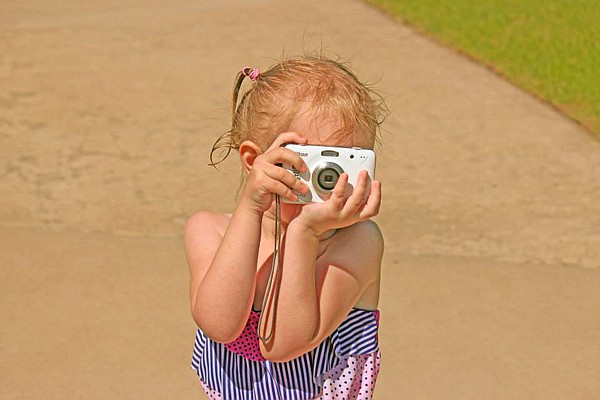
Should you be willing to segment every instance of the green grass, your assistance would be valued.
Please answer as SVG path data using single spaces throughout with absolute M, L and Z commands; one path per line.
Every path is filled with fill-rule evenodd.
M 368 0 L 393 15 L 494 69 L 519 86 L 544 99 L 600 136 L 600 0 Z

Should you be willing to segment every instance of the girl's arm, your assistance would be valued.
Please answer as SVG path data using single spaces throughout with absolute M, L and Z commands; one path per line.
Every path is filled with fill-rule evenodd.
M 264 357 L 272 361 L 285 362 L 297 357 L 315 348 L 340 325 L 368 287 L 378 282 L 380 268 L 383 251 L 383 239 L 377 225 L 371 221 L 364 221 L 339 231 L 332 240 L 331 245 L 337 249 L 327 249 L 316 263 L 307 257 L 314 254 L 306 247 L 300 248 L 304 240 L 291 243 L 293 233 L 288 228 L 286 255 L 287 259 L 283 266 L 281 287 L 279 297 L 277 316 L 273 336 L 269 342 L 261 344 L 261 351 Z M 319 270 L 315 277 L 315 268 Z M 305 232 L 298 235 L 303 236 Z
M 186 251 L 191 278 L 191 300 L 192 314 L 197 325 L 210 337 L 215 341 L 226 342 L 232 341 L 241 330 L 248 316 L 253 299 L 256 276 L 256 266 L 262 217 L 247 211 L 241 203 L 232 215 L 224 233 L 210 228 L 219 223 L 223 216 L 207 213 L 198 213 L 189 219 L 186 227 L 185 236 Z
M 280 362 L 292 359 L 313 349 L 339 326 L 368 287 L 378 281 L 383 249 L 383 238 L 375 222 L 365 220 L 378 213 L 380 202 L 380 183 L 375 181 L 366 204 L 362 203 L 366 187 L 366 175 L 361 176 L 353 195 L 345 201 L 343 195 L 347 179 L 344 173 L 340 179 L 331 199 L 322 205 L 311 205 L 303 218 L 304 211 L 289 224 L 286 234 L 281 283 L 274 333 L 270 341 L 261 345 L 261 350 L 266 359 Z M 335 234 L 322 256 L 318 255 L 319 235 L 330 228 L 345 227 Z
M 197 324 L 211 339 L 221 342 L 229 342 L 237 338 L 242 331 L 247 320 L 253 303 L 256 280 L 258 254 L 260 245 L 262 216 L 271 205 L 275 193 L 293 200 L 297 199 L 290 188 L 302 191 L 308 190 L 290 174 L 274 164 L 285 162 L 306 169 L 304 161 L 293 151 L 280 147 L 283 142 L 305 143 L 306 139 L 295 133 L 284 133 L 277 138 L 265 153 L 255 152 L 249 165 L 248 178 L 235 210 L 228 223 L 218 219 L 225 217 L 207 213 L 199 213 L 188 221 L 185 234 L 186 251 L 191 277 L 191 304 L 193 317 Z M 258 149 L 253 143 L 241 145 Z M 225 227 L 224 232 L 219 232 L 218 226 Z

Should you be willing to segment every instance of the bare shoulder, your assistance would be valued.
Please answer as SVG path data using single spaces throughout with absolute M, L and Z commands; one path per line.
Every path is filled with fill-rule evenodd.
M 339 230 L 331 239 L 331 242 L 326 252 L 328 261 L 347 269 L 351 272 L 361 275 L 366 279 L 378 276 L 384 249 L 384 241 L 382 233 L 377 223 L 371 220 L 365 220 Z
M 186 238 L 190 235 L 193 236 L 199 234 L 205 234 L 213 232 L 220 233 L 222 237 L 231 217 L 231 214 L 227 214 L 199 211 L 190 216 L 186 222 L 184 234 Z
M 231 216 L 230 214 L 224 214 L 208 212 L 197 212 L 189 217 L 186 223 L 184 233 L 184 240 L 185 250 L 189 266 L 192 271 L 200 269 L 210 263 L 223 237 Z
M 341 232 L 343 233 L 345 232 L 352 235 L 358 236 L 362 239 L 369 239 L 374 240 L 383 244 L 383 236 L 380 229 L 378 225 L 375 221 L 369 219 L 367 220 L 361 221 L 350 226 L 342 229 Z
M 315 340 L 322 340 L 341 324 L 353 307 L 371 310 L 377 309 L 379 300 L 380 276 L 384 245 L 383 236 L 378 226 L 374 221 L 366 220 L 338 230 L 328 241 L 326 249 L 319 258 L 317 264 L 317 293 L 319 297 L 320 311 L 320 328 Z
M 339 246 L 355 248 L 360 252 L 374 252 L 383 251 L 384 243 L 382 232 L 376 222 L 372 220 L 365 220 L 354 224 L 345 228 L 340 229 L 333 237 L 335 240 L 335 245 Z

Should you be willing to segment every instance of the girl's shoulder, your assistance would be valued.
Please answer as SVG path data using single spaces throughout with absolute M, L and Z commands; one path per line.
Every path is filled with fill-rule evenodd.
M 365 220 L 344 228 L 339 229 L 331 238 L 323 255 L 323 261 L 328 264 L 333 263 L 353 274 L 362 275 L 362 279 L 370 279 L 378 275 L 383 255 L 384 247 L 384 241 L 382 233 L 377 223 L 371 220 Z
M 189 217 L 186 223 L 184 233 L 184 244 L 186 255 L 190 269 L 197 272 L 199 267 L 209 265 L 219 245 L 222 240 L 231 216 L 226 214 L 207 212 L 202 212 L 195 213 Z
M 357 246 L 357 249 L 363 249 L 369 251 L 383 249 L 384 242 L 382 233 L 378 225 L 375 221 L 369 219 L 355 223 L 355 224 L 340 229 L 332 236 L 333 244 L 345 247 L 349 246 L 353 248 Z
M 206 234 L 218 234 L 222 237 L 229 223 L 232 214 L 217 213 L 204 211 L 200 211 L 191 215 L 187 220 L 185 227 L 185 236 L 194 235 L 199 233 Z

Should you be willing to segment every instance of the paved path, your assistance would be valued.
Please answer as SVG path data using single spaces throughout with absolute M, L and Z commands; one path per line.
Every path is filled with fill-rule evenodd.
M 394 115 L 385 128 L 378 169 L 385 195 L 380 221 L 387 243 L 381 305 L 383 366 L 376 399 L 591 399 L 600 397 L 600 315 L 600 142 L 563 116 L 478 65 L 422 37 L 373 8 L 358 1 L 155 1 L 51 2 L 3 2 L 0 7 L 0 287 L 2 291 L 0 349 L 5 361 L 0 368 L 0 399 L 47 398 L 126 399 L 203 398 L 188 365 L 194 327 L 188 310 L 186 269 L 180 234 L 187 215 L 199 209 L 228 210 L 232 207 L 240 173 L 231 161 L 221 175 L 206 166 L 208 149 L 217 135 L 228 128 L 229 92 L 234 74 L 244 64 L 264 68 L 280 57 L 318 49 L 350 59 L 353 69 L 383 92 Z

